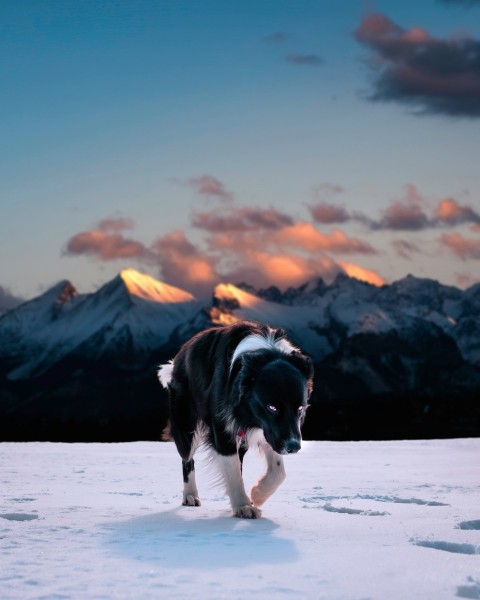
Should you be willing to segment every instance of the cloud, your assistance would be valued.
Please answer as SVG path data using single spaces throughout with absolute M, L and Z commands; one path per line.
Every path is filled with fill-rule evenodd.
M 199 242 L 193 243 L 186 232 L 178 230 L 157 238 L 153 243 L 146 245 L 125 235 L 125 230 L 135 226 L 131 219 L 104 219 L 92 230 L 80 232 L 68 240 L 65 255 L 87 255 L 101 261 L 120 259 L 131 259 L 158 266 L 160 277 L 170 283 L 202 295 L 209 293 L 219 281 L 245 282 L 262 287 L 274 284 L 284 287 L 301 284 L 320 277 L 331 281 L 339 272 L 349 272 L 360 278 L 380 282 L 378 275 L 350 262 L 342 264 L 330 255 L 372 255 L 377 253 L 371 244 L 336 229 L 326 232 L 319 231 L 312 222 L 297 220 L 278 209 L 235 205 L 233 200 L 208 211 L 192 213 L 192 225 L 195 231 L 204 233 Z
M 225 185 L 214 177 L 209 175 L 204 175 L 199 177 L 190 179 L 185 182 L 199 194 L 204 196 L 216 198 L 224 202 L 229 202 L 233 201 L 234 197 L 232 193 L 226 189 Z
M 408 260 L 412 260 L 412 254 L 417 254 L 421 252 L 421 250 L 419 246 L 413 242 L 406 240 L 397 239 L 399 240 L 393 240 L 392 245 L 396 253 L 397 257 L 402 258 Z
M 286 42 L 288 39 L 288 35 L 284 32 L 277 31 L 269 35 L 264 38 L 264 41 L 268 43 L 280 44 Z
M 261 250 L 252 250 L 247 252 L 237 269 L 232 269 L 229 276 L 232 281 L 237 282 L 245 281 L 256 287 L 264 287 L 268 285 L 276 285 L 281 288 L 300 285 L 310 280 L 321 277 L 331 281 L 337 273 L 344 271 L 337 263 L 330 258 L 325 256 L 316 258 L 299 256 L 288 253 L 269 252 Z
M 385 229 L 392 230 L 417 231 L 425 229 L 432 226 L 432 223 L 422 208 L 423 200 L 414 185 L 408 184 L 405 191 L 405 196 L 400 199 L 392 201 L 385 210 L 382 218 L 377 221 L 369 220 L 370 229 Z
M 480 224 L 480 213 L 476 212 L 471 206 L 461 205 L 453 198 L 448 198 L 440 201 L 435 212 L 435 221 L 441 224 L 452 225 L 456 225 L 464 223 L 469 223 Z
M 476 279 L 471 275 L 472 274 L 467 272 L 463 272 L 461 273 L 455 273 L 455 277 L 457 285 L 462 288 L 466 289 L 477 283 L 478 283 L 478 279 Z
M 147 248 L 141 242 L 126 238 L 121 233 L 111 233 L 97 229 L 77 233 L 67 241 L 65 254 L 70 255 L 88 255 L 106 261 L 129 258 L 142 259 L 148 258 L 150 254 Z
M 130 218 L 116 217 L 109 217 L 101 220 L 98 224 L 98 228 L 103 231 L 118 232 L 126 230 L 133 229 L 135 225 L 134 221 Z
M 297 54 L 291 53 L 286 56 L 286 61 L 292 64 L 296 65 L 305 66 L 318 67 L 323 64 L 323 59 L 317 55 L 313 54 Z
M 293 219 L 288 215 L 273 208 L 268 209 L 264 209 L 245 207 L 231 207 L 227 210 L 221 211 L 217 210 L 206 212 L 199 212 L 194 214 L 192 223 L 194 227 L 214 233 L 251 231 L 267 229 L 278 229 L 293 223 Z
M 350 237 L 340 230 L 336 229 L 327 234 L 318 231 L 311 223 L 305 222 L 299 222 L 283 228 L 270 236 L 270 242 L 282 247 L 293 247 L 315 253 L 322 252 L 327 252 L 345 254 L 357 253 L 358 254 L 377 254 L 376 250 L 368 243 L 356 238 Z
M 210 293 L 214 284 L 218 282 L 220 278 L 215 270 L 214 259 L 206 254 L 199 251 L 196 246 L 187 239 L 183 231 L 175 231 L 157 239 L 152 246 L 152 251 L 155 255 L 161 268 L 162 275 L 169 283 L 194 291 L 198 294 Z
M 314 205 L 307 205 L 312 217 L 317 223 L 326 224 L 344 223 L 349 221 L 354 217 L 342 206 L 341 206 L 326 202 L 321 202 Z
M 418 114 L 432 113 L 456 116 L 480 117 L 480 41 L 469 36 L 445 38 L 434 38 L 424 28 L 414 27 L 408 30 L 403 28 L 381 13 L 373 13 L 365 17 L 355 32 L 356 40 L 371 49 L 373 53 L 370 57 L 369 63 L 374 73 L 373 90 L 369 97 L 372 101 L 393 101 L 412 106 Z
M 480 239 L 468 239 L 457 233 L 445 233 L 440 238 L 441 245 L 463 260 L 472 259 L 480 259 Z

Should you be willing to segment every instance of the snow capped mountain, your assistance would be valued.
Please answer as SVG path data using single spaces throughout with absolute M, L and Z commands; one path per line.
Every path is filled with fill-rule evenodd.
M 423 435 L 477 434 L 480 424 L 477 399 L 480 392 L 480 284 L 463 291 L 431 280 L 408 277 L 381 288 L 341 274 L 329 286 L 320 279 L 283 292 L 274 287 L 259 291 L 246 284 L 220 283 L 213 291 L 212 299 L 197 299 L 190 293 L 128 268 L 93 293 L 80 295 L 69 281 L 62 281 L 37 298 L 14 308 L 0 318 L 0 439 L 14 430 L 24 437 L 24 423 L 29 423 L 35 439 L 40 425 L 56 439 L 63 439 L 65 422 L 75 423 L 73 437 L 80 423 L 88 439 L 94 422 L 100 439 L 104 439 L 105 423 L 111 423 L 113 439 L 144 439 L 146 430 L 155 440 L 161 419 L 166 419 L 166 396 L 156 381 L 155 373 L 158 363 L 173 357 L 182 343 L 199 331 L 212 325 L 225 325 L 241 319 L 260 321 L 286 329 L 292 342 L 310 355 L 315 363 L 315 384 L 308 424 L 313 438 L 332 435 L 333 439 L 368 436 L 401 436 L 418 430 Z M 437 425 L 431 430 L 432 418 Z
M 214 296 L 217 300 L 218 308 L 214 318 L 220 323 L 231 321 L 237 318 L 251 318 L 279 324 L 293 332 L 298 331 L 313 357 L 318 360 L 322 359 L 338 346 L 342 339 L 363 333 L 384 334 L 390 331 L 411 330 L 413 337 L 429 324 L 432 335 L 436 328 L 455 340 L 465 360 L 480 365 L 480 283 L 464 292 L 454 287 L 445 286 L 434 280 L 416 278 L 410 275 L 389 285 L 378 287 L 340 274 L 329 287 L 322 280 L 296 289 L 291 288 L 282 294 L 278 288 L 256 291 L 250 286 L 242 285 L 240 289 L 233 286 L 217 286 Z
M 383 335 L 392 331 L 402 332 L 414 340 L 416 334 L 438 336 L 443 332 L 455 341 L 464 359 L 475 364 L 480 364 L 480 284 L 464 292 L 436 281 L 409 276 L 390 285 L 378 287 L 341 274 L 328 286 L 321 280 L 282 292 L 274 287 L 258 291 L 245 284 L 238 286 L 227 283 L 216 285 L 212 303 L 196 299 L 191 293 L 169 285 L 132 269 L 126 269 L 93 294 L 79 295 L 70 281 L 62 281 L 39 297 L 16 308 L 0 318 L 1 357 L 10 367 L 9 378 L 18 379 L 41 375 L 53 363 L 73 353 L 94 360 L 107 356 L 129 355 L 134 364 L 168 343 L 172 335 L 172 345 L 181 343 L 198 330 L 211 324 L 227 324 L 242 319 L 261 321 L 286 329 L 296 342 L 318 362 L 338 349 L 346 339 L 362 334 Z
M 152 352 L 167 343 L 169 337 L 178 324 L 193 317 L 204 305 L 190 293 L 157 281 L 150 277 L 129 269 L 124 271 L 93 294 L 79 296 L 70 282 L 62 281 L 40 297 L 22 305 L 0 319 L 0 338 L 5 341 L 0 351 L 0 358 L 6 359 L 11 368 L 8 374 L 8 379 L 17 380 L 40 376 L 56 363 L 69 357 L 84 358 L 90 361 L 118 357 L 123 367 L 129 367 L 125 362 L 127 354 L 132 368 Z

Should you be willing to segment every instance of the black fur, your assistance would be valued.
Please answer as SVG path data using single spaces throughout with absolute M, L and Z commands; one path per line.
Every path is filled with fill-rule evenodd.
M 259 323 L 242 322 L 224 327 L 216 327 L 203 331 L 184 344 L 173 360 L 173 369 L 167 385 L 170 399 L 171 432 L 182 460 L 185 486 L 194 470 L 193 456 L 199 436 L 220 457 L 238 457 L 240 470 L 251 432 L 261 430 L 265 439 L 262 443 L 267 451 L 278 455 L 296 452 L 300 449 L 301 439 L 300 428 L 303 422 L 312 385 L 313 369 L 310 359 L 288 342 L 282 330 L 274 330 Z M 269 347 L 243 352 L 231 363 L 235 350 L 244 339 L 253 334 L 272 341 Z M 194 478 L 188 490 L 184 492 L 184 503 L 199 505 Z M 236 516 L 256 517 L 260 514 L 239 514 L 231 493 L 228 489 Z M 264 490 L 266 484 L 262 484 L 260 498 L 271 494 Z M 277 466 L 283 468 L 280 456 Z

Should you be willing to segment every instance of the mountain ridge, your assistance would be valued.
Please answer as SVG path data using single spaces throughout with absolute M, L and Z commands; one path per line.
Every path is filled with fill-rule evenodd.
M 342 275 L 329 284 L 320 279 L 283 291 L 273 287 L 258 290 L 246 284 L 221 283 L 214 287 L 211 298 L 198 299 L 188 292 L 134 271 L 123 271 L 91 294 L 79 294 L 71 282 L 64 279 L 44 293 L 0 316 L 0 417 L 13 431 L 32 421 L 34 431 L 43 418 L 57 437 L 67 419 L 77 423 L 97 423 L 96 427 L 126 427 L 131 420 L 138 419 L 140 435 L 166 417 L 167 397 L 156 381 L 156 365 L 173 357 L 184 342 L 204 328 L 228 324 L 243 319 L 260 321 L 285 329 L 293 343 L 309 354 L 315 363 L 315 381 L 311 412 L 314 434 L 349 436 L 353 431 L 379 435 L 373 425 L 380 419 L 380 431 L 390 431 L 393 436 L 399 435 L 397 425 L 391 421 L 391 410 L 398 411 L 399 423 L 408 422 L 411 431 L 421 423 L 428 433 L 433 414 L 440 411 L 434 435 L 461 431 L 480 432 L 480 284 L 465 291 L 432 280 L 410 277 L 379 287 Z

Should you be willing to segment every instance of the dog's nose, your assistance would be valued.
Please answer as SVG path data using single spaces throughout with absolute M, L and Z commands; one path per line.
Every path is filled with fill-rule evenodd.
M 295 453 L 299 451 L 301 447 L 301 442 L 297 439 L 293 438 L 289 440 L 288 440 L 285 445 L 285 449 L 287 453 Z

